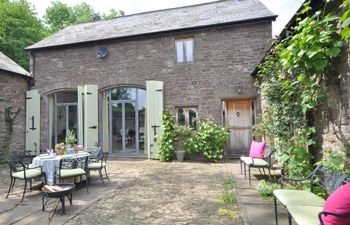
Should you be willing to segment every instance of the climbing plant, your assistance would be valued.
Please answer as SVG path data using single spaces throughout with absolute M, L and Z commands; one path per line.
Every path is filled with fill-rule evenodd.
M 332 66 L 333 61 L 340 53 L 343 46 L 343 42 L 337 25 L 342 19 L 332 13 L 326 13 L 325 9 L 330 0 L 327 0 L 323 9 L 317 11 L 311 15 L 310 1 L 306 2 L 302 11 L 298 14 L 297 25 L 291 29 L 290 35 L 283 40 L 277 41 L 270 53 L 260 66 L 260 71 L 258 75 L 262 94 L 267 103 L 267 109 L 262 115 L 262 119 L 255 129 L 255 132 L 268 137 L 273 143 L 278 152 L 278 158 L 280 162 L 289 176 L 299 177 L 308 173 L 311 167 L 311 161 L 312 157 L 307 148 L 315 143 L 312 138 L 315 129 L 310 119 L 312 114 L 319 105 L 325 98 L 321 88 L 327 78 L 326 73 Z
M 0 158 L 4 158 L 7 154 L 9 152 L 10 146 L 12 142 L 13 133 L 13 129 L 14 123 L 21 109 L 20 108 L 15 111 L 14 112 L 12 107 L 5 107 L 4 114 L 5 130 L 5 134 L 1 144 L 0 155 L 1 156 Z
M 159 150 L 159 155 L 160 161 L 171 161 L 175 150 L 174 147 L 174 142 L 176 138 L 175 132 L 175 116 L 168 111 L 165 111 L 162 115 L 163 131 L 161 137 L 160 135 Z
M 341 18 L 342 25 L 342 29 L 341 34 L 343 39 L 346 40 L 350 40 L 350 0 L 344 0 L 343 4 L 341 5 L 344 9 L 345 11 Z

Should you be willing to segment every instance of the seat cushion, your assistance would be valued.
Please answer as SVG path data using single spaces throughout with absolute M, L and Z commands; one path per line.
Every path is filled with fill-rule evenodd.
M 80 168 L 75 168 L 77 169 L 61 169 L 61 173 L 60 177 L 72 177 L 76 176 L 85 175 L 85 171 L 84 170 Z
M 322 207 L 324 205 L 325 201 L 324 199 L 316 195 L 309 191 L 299 190 L 278 189 L 277 189 L 273 191 L 273 195 L 285 206 L 294 205 L 303 205 L 318 206 Z
M 100 169 L 104 167 L 105 165 L 104 161 L 102 164 L 102 165 L 101 167 L 101 162 L 93 162 L 88 164 L 88 169 Z
M 249 155 L 250 157 L 261 158 L 261 159 L 264 158 L 264 151 L 266 143 L 265 141 L 261 142 L 257 142 L 253 140 L 250 147 Z
M 26 172 L 26 178 L 31 178 L 38 177 L 42 174 L 41 169 L 27 169 Z M 24 171 L 18 171 L 20 172 L 16 172 L 12 174 L 13 177 L 19 179 L 24 179 Z
M 288 211 L 296 222 L 296 224 L 303 225 L 315 225 L 320 224 L 318 217 L 318 213 L 322 211 L 323 207 L 321 206 L 298 205 L 290 205 L 286 207 Z
M 252 160 L 252 158 L 250 157 L 245 156 L 241 156 L 240 159 L 242 161 Z
M 334 192 L 329 196 L 324 206 L 323 210 L 326 212 L 330 212 L 342 214 L 350 214 L 350 183 L 341 186 Z M 338 216 L 328 215 L 326 216 L 322 215 L 322 219 L 325 225 L 347 224 L 350 224 L 350 218 L 336 217 Z
M 249 166 L 255 167 L 254 166 L 264 167 L 268 167 L 269 165 L 270 164 L 266 161 L 262 159 L 258 158 L 244 157 L 240 157 L 245 159 L 241 159 L 243 162 Z

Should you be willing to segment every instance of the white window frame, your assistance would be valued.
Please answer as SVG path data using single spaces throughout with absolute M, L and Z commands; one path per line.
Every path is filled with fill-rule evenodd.
M 176 122 L 178 125 L 179 118 L 178 111 L 179 109 L 183 109 L 183 112 L 185 116 L 185 125 L 186 125 L 190 126 L 190 125 L 189 122 L 189 112 L 191 109 L 195 109 L 196 113 L 196 120 L 198 121 L 199 117 L 198 119 L 198 106 L 179 106 L 175 108 L 176 112 Z M 191 127 L 196 128 L 197 130 L 198 123 L 196 123 L 196 127 L 191 126 Z
M 193 63 L 194 61 L 194 38 L 183 38 L 179 39 L 175 39 L 175 45 L 176 59 L 176 63 L 180 64 L 187 63 Z M 191 51 L 187 48 L 187 44 L 190 40 L 192 43 L 191 47 L 192 47 Z M 178 44 L 181 43 L 182 47 L 182 49 L 181 53 L 179 53 Z M 179 54 L 181 54 L 182 61 L 179 61 Z M 192 53 L 191 54 L 191 55 L 188 54 Z

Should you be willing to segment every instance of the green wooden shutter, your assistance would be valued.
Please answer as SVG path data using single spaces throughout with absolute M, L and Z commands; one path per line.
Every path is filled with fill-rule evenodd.
M 78 145 L 83 145 L 84 143 L 84 125 L 83 118 L 84 112 L 83 108 L 84 96 L 84 87 L 82 86 L 77 86 L 78 92 L 77 100 L 78 98 L 78 135 L 77 133 L 78 139 Z
M 97 145 L 98 145 L 98 86 L 96 85 L 85 85 L 84 88 L 84 147 L 88 147 L 86 148 L 93 147 Z
M 158 159 L 159 157 L 158 152 L 159 154 L 159 148 L 158 144 L 160 135 L 161 135 L 162 129 L 161 117 L 163 110 L 163 82 L 159 81 L 146 81 L 146 104 L 147 110 L 146 108 L 147 124 L 147 142 L 148 156 L 149 158 Z
M 32 91 L 27 91 L 26 96 L 26 144 L 25 142 L 26 151 L 29 151 L 31 155 L 32 154 L 39 155 L 40 153 L 40 95 L 38 91 L 39 90 L 30 90 Z

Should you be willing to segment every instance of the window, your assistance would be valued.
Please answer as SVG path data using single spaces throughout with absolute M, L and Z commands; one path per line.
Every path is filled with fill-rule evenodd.
M 176 51 L 177 63 L 189 63 L 193 62 L 193 39 L 191 38 L 189 39 L 178 39 L 175 41 Z
M 195 129 L 197 128 L 197 116 L 198 108 L 196 107 L 180 107 L 176 108 L 176 120 L 179 125 L 188 125 Z

